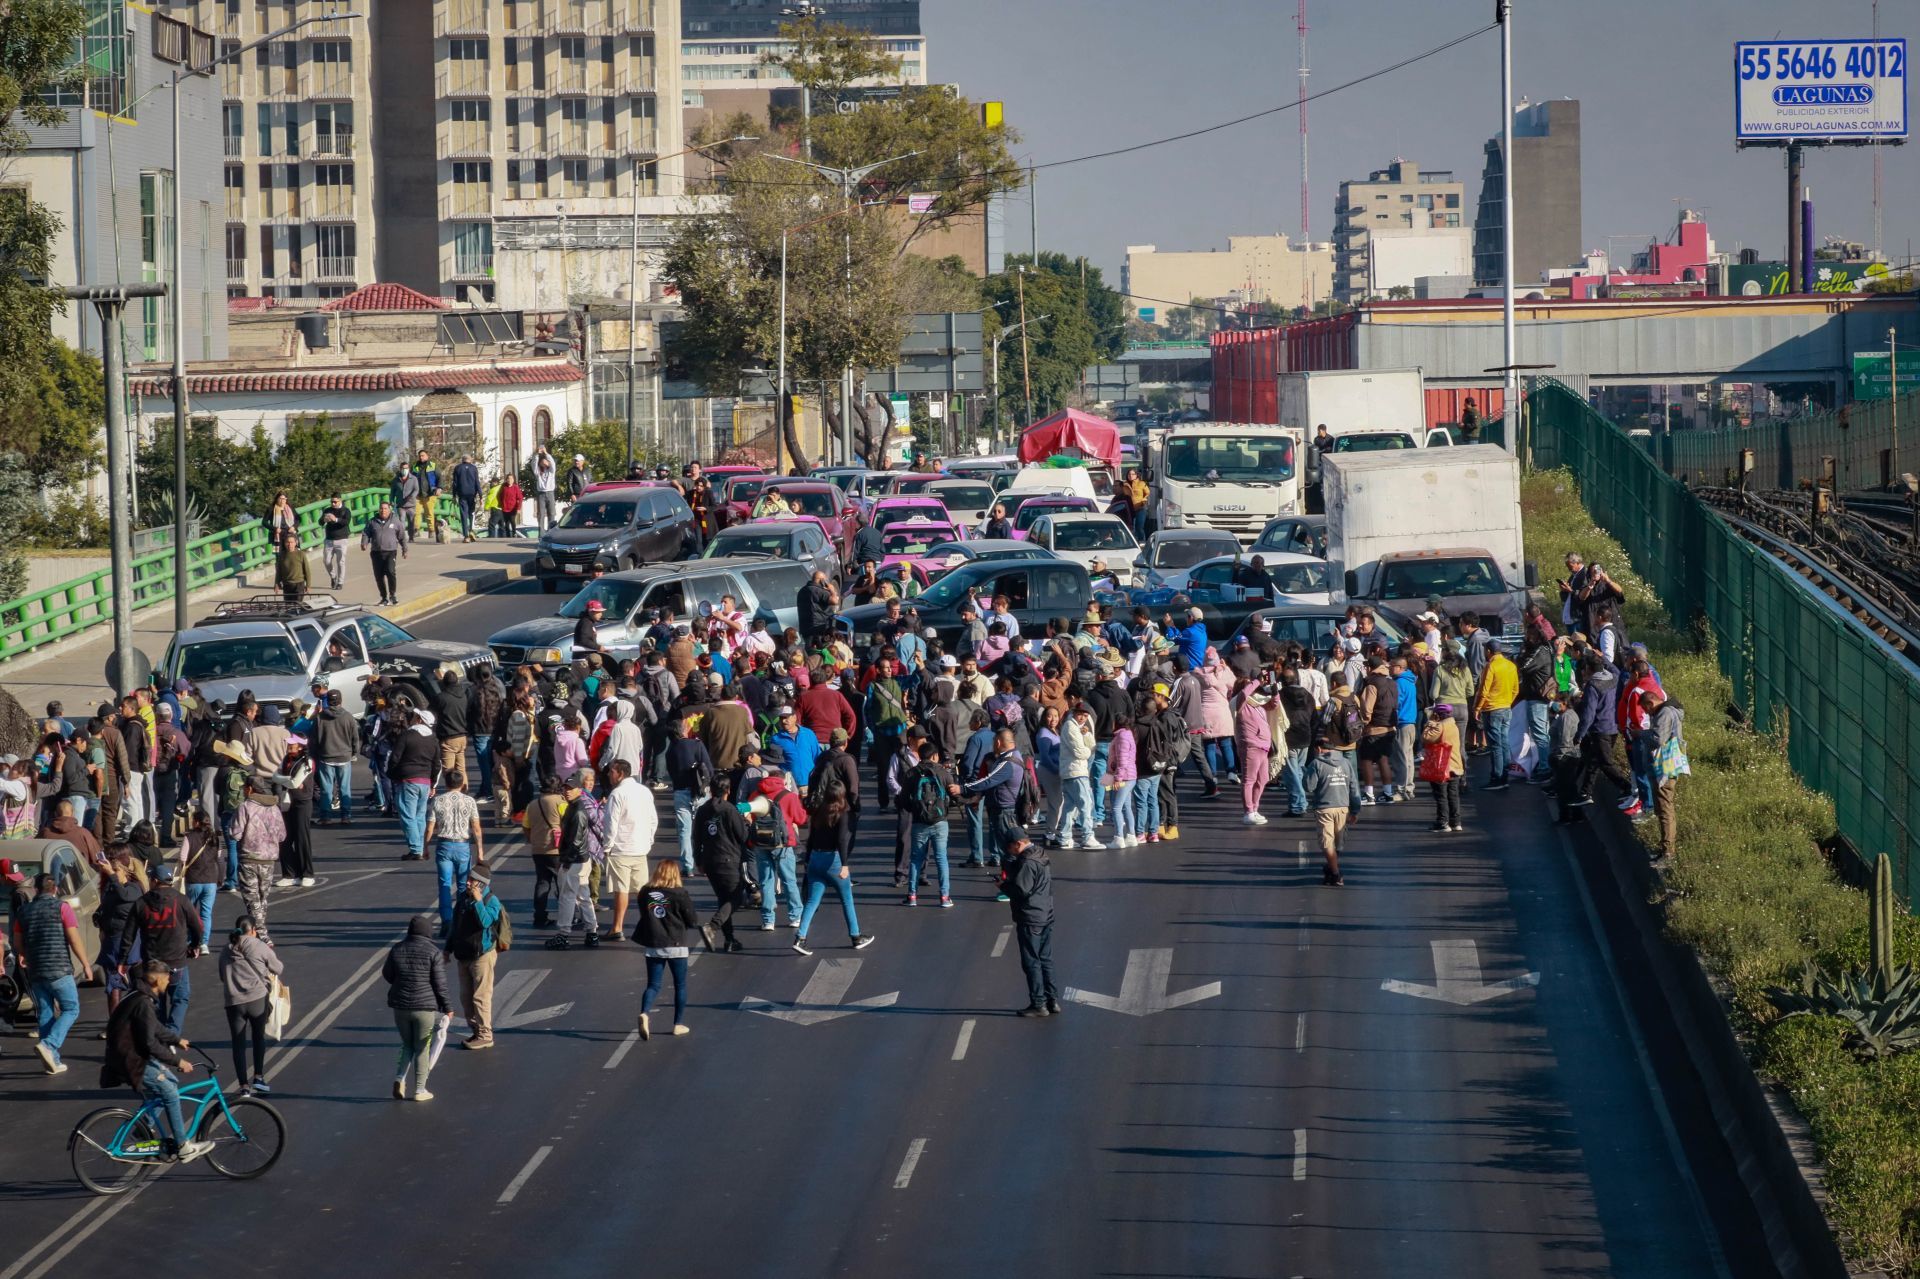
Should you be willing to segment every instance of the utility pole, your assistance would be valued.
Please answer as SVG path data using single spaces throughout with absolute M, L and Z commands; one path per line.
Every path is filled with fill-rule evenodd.
M 1514 295 L 1515 291 L 1512 102 L 1512 0 L 1496 0 L 1498 21 L 1501 30 L 1502 158 L 1503 331 L 1505 377 L 1503 410 L 1508 416 L 1509 426 L 1503 433 L 1508 453 L 1517 453 L 1518 443 L 1519 378 L 1517 368 L 1517 340 Z
M 121 346 L 121 317 L 124 307 L 133 299 L 165 296 L 169 290 L 164 283 L 67 288 L 60 291 L 68 299 L 92 303 L 102 324 L 102 360 L 108 464 L 113 650 L 107 676 L 115 694 L 123 694 L 146 677 L 147 671 L 137 665 L 133 641 L 133 599 L 130 490 L 131 470 L 125 415 L 125 377 Z M 185 547 L 176 546 L 176 565 L 180 560 Z
M 1797 294 L 1805 291 L 1806 264 L 1803 257 L 1800 231 L 1801 223 L 1800 210 L 1802 175 L 1802 148 L 1798 141 L 1789 140 L 1786 147 L 1788 178 L 1787 260 L 1790 293 Z
M 1025 418 L 1023 429 L 1033 424 L 1032 390 L 1030 375 L 1030 348 L 1024 299 L 1024 276 L 1026 269 L 1023 265 L 1016 275 L 1019 302 L 1023 369 L 1023 396 L 1025 404 Z
M 1029 166 L 1030 223 L 1031 250 L 1033 262 L 1036 267 L 1038 262 L 1037 213 L 1037 169 Z
M 1309 74 L 1307 0 L 1298 0 L 1297 27 L 1299 46 L 1297 110 L 1300 151 L 1300 222 L 1303 249 L 1310 249 L 1308 158 L 1308 119 L 1307 86 Z M 1312 304 L 1309 296 L 1305 304 Z

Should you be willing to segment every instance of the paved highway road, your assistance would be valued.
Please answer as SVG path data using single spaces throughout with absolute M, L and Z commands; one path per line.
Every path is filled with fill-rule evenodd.
M 1243 829 L 1234 804 L 1190 802 L 1178 844 L 1057 855 L 1056 966 L 1076 995 L 1061 1018 L 1015 1019 L 1025 993 L 1004 907 L 981 871 L 956 871 L 955 910 L 902 908 L 886 874 L 891 832 L 870 816 L 856 868 L 862 924 L 879 942 L 859 955 L 845 948 L 838 913 L 822 913 L 813 959 L 789 951 L 791 932 L 743 932 L 747 954 L 696 959 L 687 1037 L 638 1042 L 633 1030 L 644 966 L 632 945 L 550 953 L 531 930 L 526 850 L 516 846 L 495 883 L 521 929 L 503 968 L 497 1050 L 443 1057 L 428 1105 L 390 1100 L 395 1044 L 378 960 L 434 893 L 431 864 L 399 863 L 397 832 L 378 821 L 316 833 L 321 883 L 277 897 L 273 925 L 295 993 L 297 1029 L 269 1067 L 291 1133 L 285 1160 L 262 1181 L 235 1184 L 188 1166 L 115 1201 L 87 1197 L 68 1174 L 65 1134 L 95 1104 L 102 1003 L 91 991 L 61 1078 L 43 1076 L 22 1038 L 7 1038 L 0 1068 L 7 1139 L 0 1148 L 0 1277 L 336 1273 L 345 1258 L 369 1274 L 647 1271 L 673 1275 L 1594 1276 L 1765 1274 L 1682 1095 L 1670 1108 L 1652 1082 L 1663 1048 L 1642 1041 L 1597 931 L 1574 848 L 1553 835 L 1532 791 L 1470 803 L 1468 835 L 1430 838 L 1425 804 L 1370 810 L 1349 841 L 1346 890 L 1322 889 L 1303 821 Z M 554 604 L 525 585 L 461 604 L 420 625 L 425 634 L 475 638 Z M 203 960 L 188 1029 L 228 1060 L 212 960 Z M 239 905 L 220 898 L 222 928 Z

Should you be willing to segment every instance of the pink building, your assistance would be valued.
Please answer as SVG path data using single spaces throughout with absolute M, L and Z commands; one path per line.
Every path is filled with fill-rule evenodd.
M 1706 296 L 1708 289 L 1708 267 L 1713 251 L 1707 224 L 1692 211 L 1683 211 L 1672 242 L 1650 244 L 1644 253 L 1636 255 L 1627 271 L 1573 275 L 1563 278 L 1572 300 L 1584 300 L 1597 298 L 1639 285 L 1694 285 L 1689 295 Z

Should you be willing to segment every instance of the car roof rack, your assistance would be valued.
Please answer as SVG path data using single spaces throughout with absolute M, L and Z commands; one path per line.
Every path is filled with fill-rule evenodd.
M 342 607 L 335 596 L 324 594 L 309 594 L 298 600 L 290 600 L 279 594 L 261 594 L 242 599 L 223 602 L 216 606 L 212 616 L 217 620 L 291 618 L 330 611 Z

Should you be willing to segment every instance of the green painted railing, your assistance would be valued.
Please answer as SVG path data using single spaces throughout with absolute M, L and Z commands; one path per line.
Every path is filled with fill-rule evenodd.
M 95 571 L 0 605 L 0 663 L 111 621 L 113 592 L 111 568 Z M 239 575 L 274 558 L 265 526 L 256 518 L 187 543 L 187 579 L 190 590 Z M 135 558 L 131 564 L 134 611 L 174 598 L 174 548 L 168 547 Z M 359 490 L 342 496 L 352 514 L 356 533 L 389 492 L 385 486 Z M 319 501 L 296 508 L 302 547 L 316 546 L 321 539 L 319 518 L 328 501 Z M 437 515 L 457 519 L 457 505 L 442 493 Z

